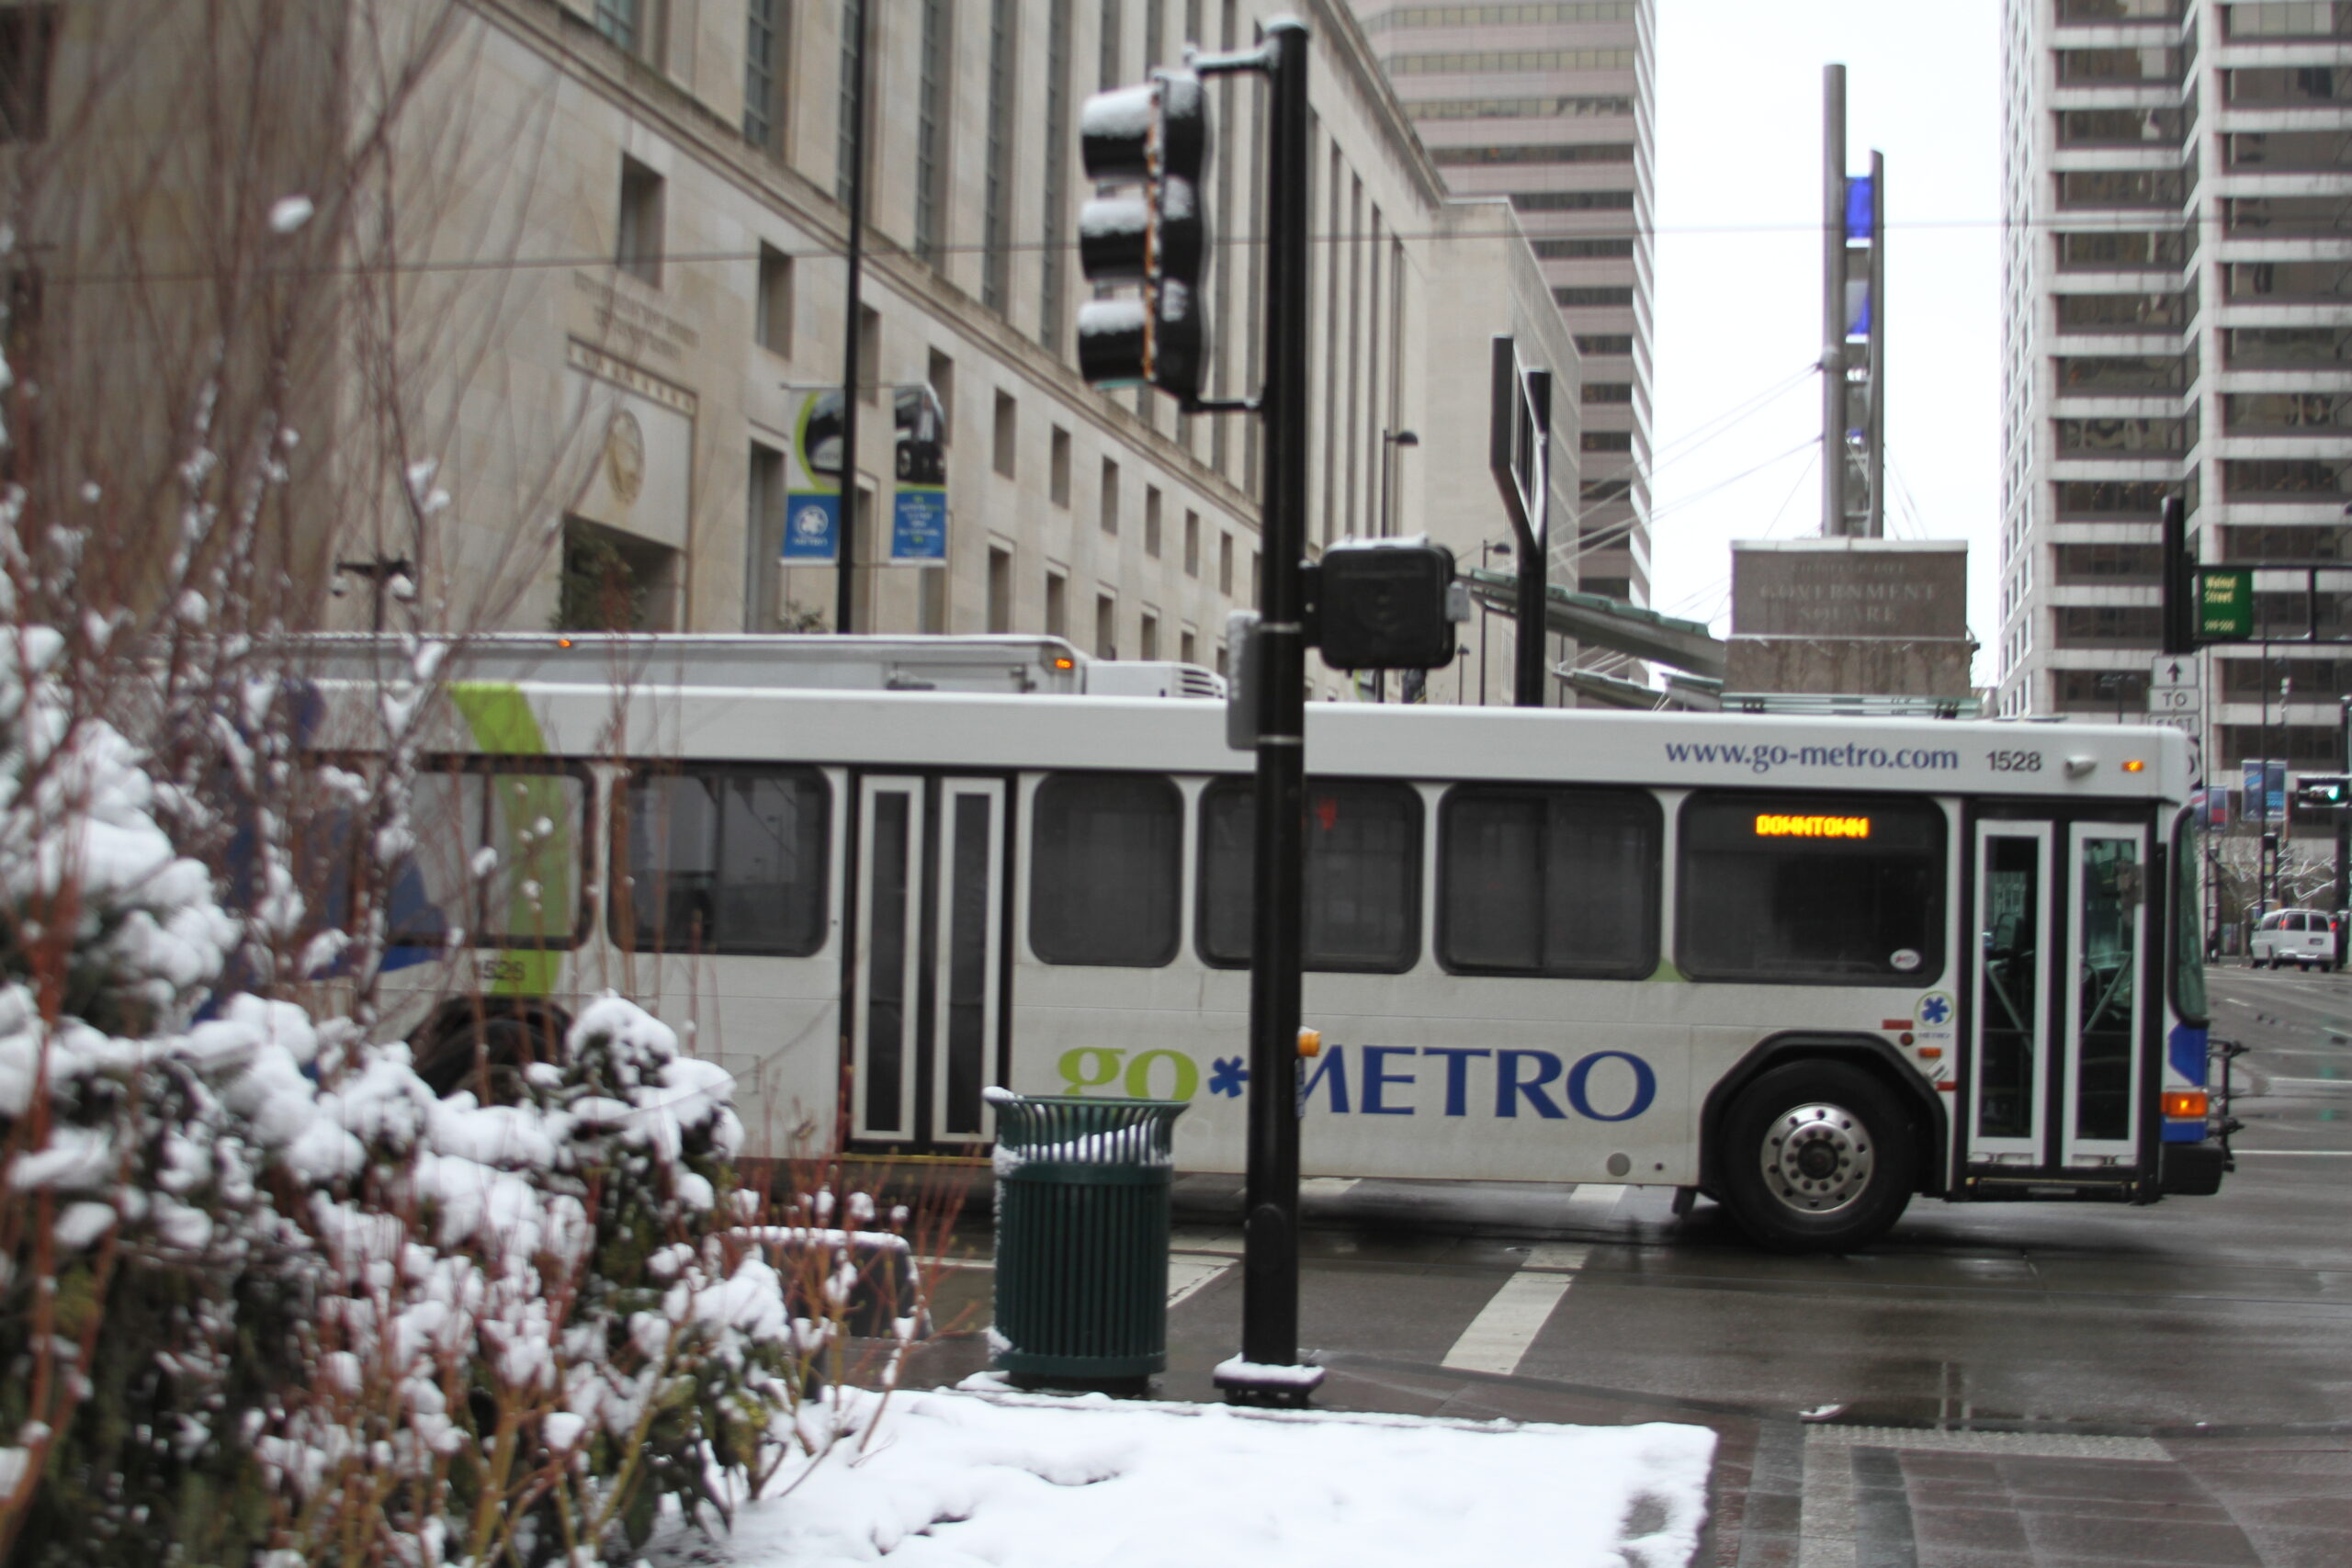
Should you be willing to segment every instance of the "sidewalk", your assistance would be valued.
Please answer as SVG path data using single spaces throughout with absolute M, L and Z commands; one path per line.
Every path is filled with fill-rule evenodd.
M 2344 1568 L 2352 1563 L 2352 1431 L 1962 1431 L 1804 1421 L 1800 1416 L 1342 1352 L 1317 1357 L 1331 1371 L 1314 1403 L 1324 1409 L 1599 1426 L 1665 1421 L 1707 1426 L 1719 1435 L 1707 1527 L 1692 1568 L 2098 1568 L 2120 1564 L 2162 1564 L 2190 1568 Z M 1215 1401 L 1211 1368 L 1233 1352 L 1231 1323 L 1178 1312 L 1171 1325 L 1170 1369 L 1153 1392 L 1167 1400 Z M 912 1358 L 910 1386 L 940 1386 L 986 1368 L 985 1334 L 969 1328 L 933 1340 Z M 978 1270 L 966 1279 L 985 1303 L 987 1279 Z

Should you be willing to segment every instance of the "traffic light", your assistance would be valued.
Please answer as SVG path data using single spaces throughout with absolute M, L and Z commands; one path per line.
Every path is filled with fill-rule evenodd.
M 1101 93 L 1089 99 L 1080 119 L 1082 162 L 1088 177 L 1099 183 L 1141 188 L 1086 202 L 1079 224 L 1080 262 L 1087 278 L 1098 284 L 1140 283 L 1141 298 L 1098 299 L 1082 306 L 1077 321 L 1080 374 L 1093 386 L 1150 385 L 1189 402 L 1197 401 L 1206 382 L 1209 336 L 1203 277 L 1210 244 L 1203 192 L 1211 143 L 1205 95 L 1199 76 L 1190 70 L 1161 68 L 1146 84 Z
M 2348 793 L 2352 793 L 2352 778 L 2343 774 L 2302 774 L 2297 778 L 2294 800 L 2299 807 L 2322 809 L 2341 807 L 2346 804 Z

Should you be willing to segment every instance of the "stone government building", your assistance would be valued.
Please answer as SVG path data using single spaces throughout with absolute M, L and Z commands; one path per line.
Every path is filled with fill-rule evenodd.
M 857 572 L 855 628 L 891 633 L 1052 632 L 1099 656 L 1222 662 L 1226 612 L 1255 604 L 1261 455 L 1254 420 L 1181 417 L 1157 394 L 1094 392 L 1076 375 L 1073 320 L 1090 288 L 1076 268 L 1075 215 L 1091 190 L 1079 165 L 1075 119 L 1087 95 L 1179 60 L 1186 38 L 1227 49 L 1276 12 L 1299 12 L 1315 30 L 1312 549 L 1343 536 L 1430 531 L 1467 558 L 1509 530 L 1485 463 L 1488 338 L 1508 331 L 1566 388 L 1578 384 L 1577 348 L 1508 202 L 1451 199 L 1345 6 L 1314 0 L 875 0 L 863 333 L 860 560 L 879 556 L 894 473 L 890 388 L 927 382 L 944 403 L 950 522 L 945 569 L 874 566 Z M 446 435 L 431 481 L 449 502 L 361 515 L 338 491 L 336 534 L 311 538 L 305 558 L 322 581 L 334 560 L 413 558 L 426 605 L 489 604 L 492 625 L 538 630 L 564 621 L 563 561 L 590 556 L 627 579 L 628 614 L 643 629 L 775 632 L 835 603 L 833 569 L 779 564 L 787 459 L 804 395 L 842 375 L 849 158 L 847 0 L 477 0 L 442 15 L 447 32 L 399 135 L 423 177 L 401 188 L 402 261 L 435 264 L 413 284 L 448 339 L 417 399 Z M 1217 84 L 1212 207 L 1217 393 L 1238 397 L 1261 375 L 1262 106 L 1252 80 Z M 1573 395 L 1560 400 L 1554 449 L 1555 581 L 1573 585 L 1579 438 Z M 352 30 L 444 13 L 433 0 L 319 0 L 310 10 Z M 1508 702 L 1510 626 L 1495 622 L 1489 690 Z M 369 593 L 333 601 L 335 624 L 366 626 Z M 1349 681 L 1310 660 L 1317 698 L 1349 695 Z M 63 0 L 60 62 L 75 47 L 78 4 Z M 494 603 L 475 591 L 503 573 L 512 589 Z M 1453 700 L 1456 680 L 1432 680 L 1431 700 Z

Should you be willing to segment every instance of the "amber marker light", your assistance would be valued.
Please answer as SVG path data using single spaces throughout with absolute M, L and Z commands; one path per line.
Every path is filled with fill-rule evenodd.
M 2122 771 L 2128 773 L 2136 773 L 2144 772 L 2146 764 L 2140 759 L 2128 760 L 2122 763 Z
M 1058 671 L 1069 671 L 1075 668 L 1075 660 L 1067 656 L 1057 656 L 1052 662 L 1053 668 Z
M 1318 1056 L 1322 1048 L 1322 1043 L 1319 1031 L 1303 1026 L 1299 1031 L 1297 1043 L 1298 1053 L 1301 1057 L 1311 1058 Z
M 2161 1099 L 2163 1115 L 2169 1119 L 2204 1119 L 2208 1113 L 2209 1098 L 2205 1089 L 2164 1090 Z
M 568 637 L 558 637 L 557 644 L 560 649 L 571 649 L 573 645 L 573 640 Z

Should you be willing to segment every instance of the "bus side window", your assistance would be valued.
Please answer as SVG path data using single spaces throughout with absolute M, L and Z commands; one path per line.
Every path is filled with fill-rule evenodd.
M 762 956 L 808 956 L 823 948 L 827 932 L 831 791 L 815 768 L 689 767 L 634 766 L 620 793 L 615 843 L 616 874 L 609 919 L 614 941 L 634 951 Z
M 1647 792 L 1464 784 L 1449 791 L 1440 810 L 1438 953 L 1442 964 L 1455 972 L 1645 979 L 1657 964 L 1662 812 Z
M 1057 773 L 1041 782 L 1033 800 L 1029 937 L 1031 949 L 1042 962 L 1057 964 L 1157 968 L 1173 962 L 1179 947 L 1182 797 L 1171 780 L 1145 773 Z
M 1414 966 L 1419 953 L 1421 807 L 1419 794 L 1405 784 L 1363 780 L 1307 781 L 1305 874 L 1305 967 L 1317 971 L 1401 973 Z M 1213 966 L 1239 967 L 1250 962 L 1253 930 L 1254 791 L 1250 783 L 1227 779 L 1212 784 L 1202 795 L 1198 949 Z
M 588 790 L 582 774 L 563 767 L 483 766 L 478 758 L 470 767 L 445 764 L 420 771 L 412 788 L 409 815 L 414 846 L 407 861 L 392 872 L 389 914 L 393 945 L 442 946 L 458 931 L 470 946 L 567 948 L 577 941 L 581 912 L 580 852 Z
M 1945 818 L 1934 802 L 1902 798 L 1799 795 L 1761 792 L 1703 792 L 1687 799 L 1681 812 L 1676 958 L 1690 979 L 1925 987 L 1943 973 Z

